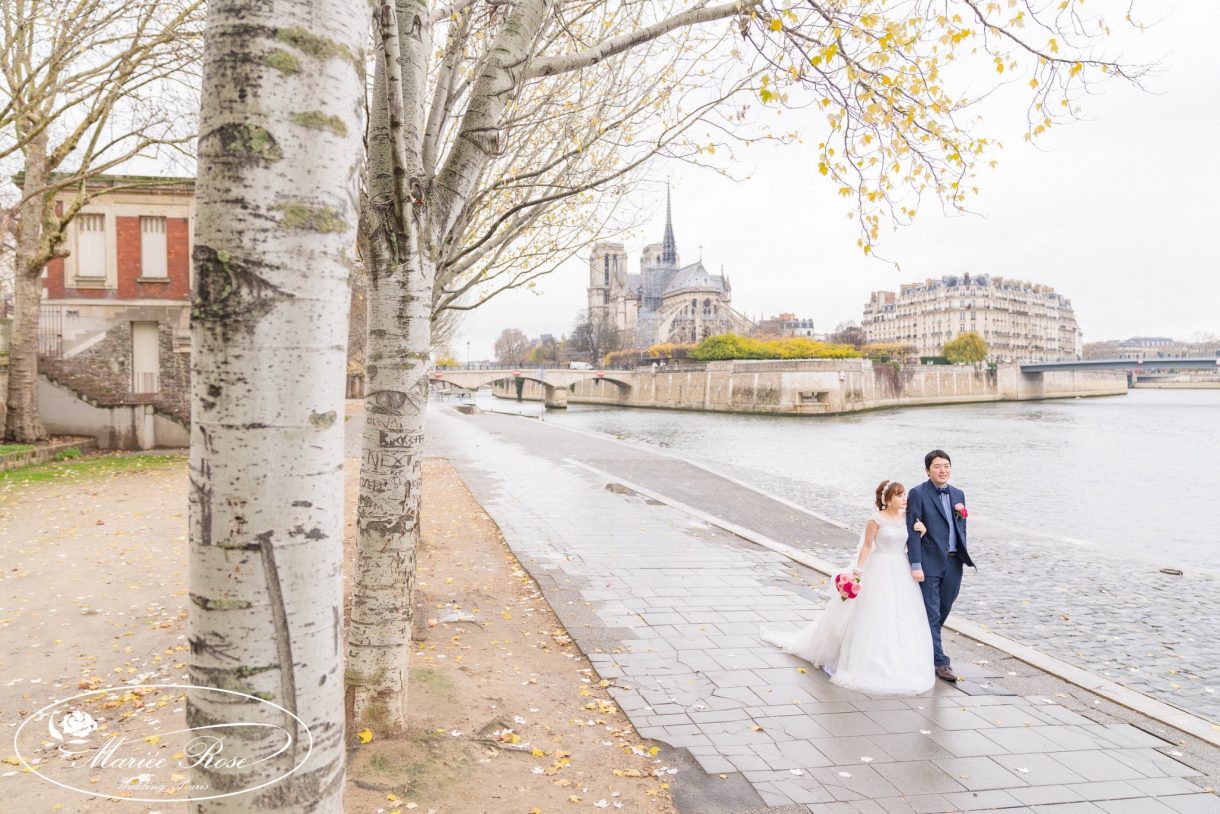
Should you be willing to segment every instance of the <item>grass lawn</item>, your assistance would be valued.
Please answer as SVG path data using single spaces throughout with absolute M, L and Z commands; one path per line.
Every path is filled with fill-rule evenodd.
M 0 444 L 0 454 L 25 451 L 34 449 L 34 445 L 24 444 Z
M 186 462 L 184 454 L 146 453 L 98 453 L 7 470 L 0 473 L 0 489 L 22 484 L 29 483 L 104 476 L 118 473 L 164 467 Z

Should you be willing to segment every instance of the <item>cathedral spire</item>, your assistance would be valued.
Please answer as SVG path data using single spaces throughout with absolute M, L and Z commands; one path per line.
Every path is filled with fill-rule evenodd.
M 662 256 L 662 262 L 675 267 L 677 263 L 677 256 L 676 243 L 673 232 L 671 202 L 670 185 L 667 180 L 667 190 L 666 223 L 663 241 Z

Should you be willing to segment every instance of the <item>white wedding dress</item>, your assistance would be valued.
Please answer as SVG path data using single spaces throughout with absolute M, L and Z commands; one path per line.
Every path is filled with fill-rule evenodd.
M 801 657 L 831 673 L 832 684 L 872 694 L 921 694 L 933 688 L 935 681 L 931 635 L 919 585 L 912 579 L 906 552 L 907 531 L 905 517 L 890 519 L 878 511 L 872 518 L 879 526 L 875 542 L 862 570 L 860 592 L 855 599 L 843 601 L 833 587 L 823 615 L 803 629 L 786 633 L 761 630 L 762 638 L 787 652 Z

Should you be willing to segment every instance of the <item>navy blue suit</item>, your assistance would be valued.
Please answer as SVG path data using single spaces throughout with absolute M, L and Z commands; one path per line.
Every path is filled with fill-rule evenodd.
M 941 631 L 960 589 L 964 565 L 975 567 L 967 552 L 967 520 L 958 516 L 953 507 L 959 504 L 965 505 L 964 493 L 952 485 L 948 486 L 948 513 L 934 485 L 929 479 L 908 492 L 907 517 L 908 538 L 907 554 L 913 570 L 918 565 L 924 573 L 924 581 L 919 583 L 932 636 L 934 665 L 939 666 L 949 665 L 950 661 L 943 651 L 941 643 Z M 912 525 L 920 519 L 927 528 L 927 532 L 922 538 Z M 956 549 L 951 556 L 951 547 Z

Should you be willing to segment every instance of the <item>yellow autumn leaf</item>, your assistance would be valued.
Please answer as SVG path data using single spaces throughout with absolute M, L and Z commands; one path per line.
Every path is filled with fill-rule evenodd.
M 399 799 L 392 793 L 387 793 L 386 797 L 387 801 L 393 802 Z
M 145 742 L 151 745 L 156 745 L 160 742 L 160 735 L 151 735 L 144 738 Z
M 769 28 L 772 32 L 777 32 L 782 30 L 782 20 L 777 17 L 771 21 Z
M 357 733 L 360 743 L 367 744 L 373 740 L 373 733 L 367 728 Z
M 1068 74 L 1073 76 L 1079 74 L 1083 69 L 1083 64 L 1078 62 L 1073 65 Z

